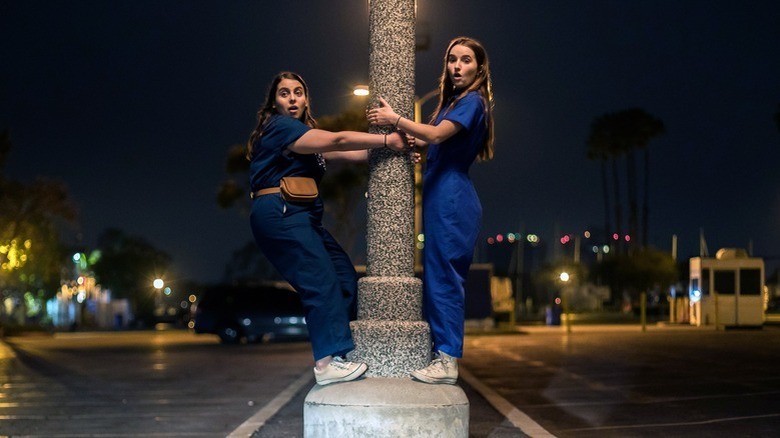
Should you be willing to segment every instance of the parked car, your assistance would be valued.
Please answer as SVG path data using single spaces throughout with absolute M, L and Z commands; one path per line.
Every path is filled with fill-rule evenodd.
M 287 283 L 271 283 L 254 286 L 219 285 L 207 288 L 193 307 L 192 327 L 196 334 L 216 334 L 223 343 L 258 342 L 266 342 L 274 340 L 307 340 L 308 336 L 303 306 L 299 296 Z

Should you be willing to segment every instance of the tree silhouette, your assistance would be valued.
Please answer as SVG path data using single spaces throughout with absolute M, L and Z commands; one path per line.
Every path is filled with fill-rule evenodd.
M 226 178 L 220 185 L 217 191 L 217 203 L 220 207 L 225 209 L 236 208 L 243 214 L 248 214 L 249 208 L 249 185 L 248 180 L 249 162 L 246 158 L 246 146 L 243 144 L 234 144 L 228 148 L 224 166 L 226 174 Z
M 613 160 L 613 182 L 616 199 L 615 203 L 616 233 L 620 234 L 621 226 L 621 206 L 619 200 L 619 179 L 617 175 L 617 158 L 622 155 L 626 156 L 625 164 L 628 207 L 628 233 L 635 242 L 641 238 L 642 247 L 647 246 L 649 205 L 648 196 L 650 165 L 648 144 L 651 139 L 665 132 L 664 124 L 661 120 L 638 108 L 632 108 L 612 113 L 608 113 L 596 118 L 591 126 L 591 132 L 587 142 L 589 156 L 604 160 L 607 156 Z M 642 150 L 644 154 L 642 229 L 640 234 L 638 219 L 638 191 L 637 174 L 634 150 Z
M 4 129 L 0 134 L 0 179 L 4 173 L 4 165 L 12 147 L 12 143 L 10 137 L 10 133 L 8 129 Z
M 353 261 L 362 257 L 362 252 L 355 248 L 359 236 L 365 233 L 365 221 L 358 218 L 355 214 L 356 209 L 365 199 L 368 177 L 368 163 L 348 163 L 330 162 L 328 171 L 320 184 L 320 191 L 325 203 L 326 220 L 330 229 L 335 237 L 352 257 Z M 335 116 L 326 116 L 319 119 L 318 123 L 321 128 L 331 131 L 352 131 L 367 132 L 368 124 L 363 107 L 350 110 Z
M 607 166 L 607 162 L 610 158 L 609 151 L 604 147 L 605 143 L 591 137 L 587 143 L 587 158 L 590 160 L 598 160 L 600 164 L 600 170 L 602 186 L 602 193 L 604 205 L 604 240 L 602 243 L 607 244 L 609 239 L 608 235 L 612 229 L 610 221 L 611 211 L 610 207 L 609 190 Z
M 622 152 L 622 146 L 619 142 L 615 129 L 614 114 L 606 114 L 594 119 L 591 125 L 591 132 L 586 143 L 589 157 L 594 157 L 602 160 L 605 166 L 606 160 L 610 160 L 612 179 L 612 185 L 614 197 L 614 214 L 615 220 L 614 229 L 610 228 L 608 216 L 613 213 L 605 209 L 605 223 L 607 227 L 605 231 L 605 239 L 609 240 L 611 233 L 622 235 L 622 208 L 620 192 L 620 181 L 618 171 L 618 159 Z M 608 196 L 608 184 L 606 171 L 602 168 L 602 185 L 605 198 L 605 207 L 609 205 Z M 620 246 L 620 240 L 615 243 Z
M 0 288 L 6 296 L 19 298 L 26 296 L 41 304 L 56 294 L 59 289 L 61 271 L 66 259 L 59 237 L 59 230 L 64 226 L 70 226 L 76 223 L 77 211 L 68 194 L 66 186 L 61 182 L 37 176 L 32 182 L 23 182 L 7 178 L 3 170 L 7 158 L 12 148 L 12 144 L 8 130 L 4 130 L 0 135 Z M 0 316 L 4 310 L 4 306 L 0 306 Z
M 605 258 L 603 262 L 595 266 L 591 274 L 592 278 L 603 278 L 610 287 L 611 301 L 616 304 L 620 295 L 624 292 L 635 302 L 641 292 L 648 292 L 652 290 L 665 291 L 671 285 L 676 283 L 679 279 L 679 272 L 674 260 L 668 252 L 660 251 L 649 247 L 635 251 L 631 254 L 620 254 Z
M 775 123 L 779 132 L 780 132 L 780 105 L 778 105 L 778 108 L 776 112 L 774 117 Z
M 328 170 L 320 184 L 319 190 L 325 204 L 325 219 L 332 233 L 350 255 L 355 259 L 355 245 L 360 234 L 365 232 L 365 223 L 359 222 L 355 214 L 356 208 L 364 199 L 367 183 L 368 171 L 367 164 L 328 162 Z M 217 190 L 216 200 L 219 206 L 226 209 L 234 208 L 247 216 L 250 208 L 249 189 L 249 163 L 246 158 L 246 146 L 242 144 L 233 144 L 228 150 L 224 165 L 226 177 Z M 317 123 L 321 129 L 335 132 L 348 130 L 367 132 L 368 126 L 364 110 L 361 106 L 334 116 L 325 116 L 318 118 Z M 237 250 L 232 263 L 236 263 L 235 257 L 249 256 L 248 252 Z M 226 269 L 226 275 L 231 275 L 237 271 Z M 259 272 L 265 272 L 264 268 L 259 268 Z M 228 281 L 237 281 L 234 277 Z
M 156 248 L 144 239 L 138 236 L 128 235 L 119 229 L 109 228 L 101 233 L 97 241 L 97 248 L 100 253 L 99 259 L 94 263 L 93 268 L 98 283 L 110 289 L 113 297 L 129 299 L 137 320 L 151 322 L 154 308 L 154 295 L 151 287 L 153 279 L 164 276 L 171 263 L 171 256 Z

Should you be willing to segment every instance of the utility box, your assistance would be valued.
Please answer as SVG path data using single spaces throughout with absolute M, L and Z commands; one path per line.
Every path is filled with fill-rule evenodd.
M 690 298 L 689 321 L 693 326 L 710 325 L 729 327 L 744 326 L 762 326 L 764 321 L 764 305 L 766 301 L 764 284 L 765 274 L 764 262 L 762 258 L 750 257 L 744 249 L 725 248 L 718 251 L 715 258 L 703 257 L 694 257 L 689 260 L 690 274 L 689 294 Z

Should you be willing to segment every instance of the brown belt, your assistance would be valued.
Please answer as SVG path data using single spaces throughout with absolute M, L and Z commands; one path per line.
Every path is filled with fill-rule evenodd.
M 277 187 L 269 187 L 271 188 L 266 188 L 253 192 L 250 193 L 250 199 L 254 199 L 260 196 L 268 194 L 279 193 L 281 188 Z

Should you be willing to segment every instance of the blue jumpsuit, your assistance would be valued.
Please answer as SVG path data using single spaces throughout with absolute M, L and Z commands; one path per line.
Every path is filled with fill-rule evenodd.
M 330 355 L 343 355 L 354 348 L 349 322 L 356 318 L 357 277 L 353 264 L 346 253 L 322 225 L 323 203 L 319 198 L 313 203 L 291 203 L 284 200 L 279 193 L 258 196 L 253 200 L 250 217 L 251 230 L 257 244 L 266 257 L 301 296 L 315 361 Z M 304 155 L 291 152 L 286 149 L 311 128 L 295 118 L 273 114 L 266 123 L 262 135 L 253 145 L 253 156 L 250 166 L 250 185 L 252 192 L 265 188 L 278 187 L 283 176 L 299 176 L 312 177 L 319 183 L 324 173 L 324 162 L 319 154 Z
M 429 144 L 423 182 L 423 229 L 425 237 L 423 283 L 423 311 L 431 329 L 434 351 L 440 350 L 453 357 L 463 357 L 465 306 L 464 284 L 468 274 L 481 223 L 482 209 L 479 199 L 468 174 L 469 169 L 481 149 L 487 130 L 484 100 L 477 92 L 470 92 L 450 109 L 440 113 L 434 124 L 438 125 L 443 120 L 449 120 L 463 127 L 456 134 L 440 144 Z

